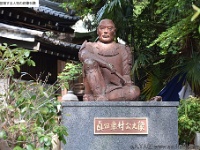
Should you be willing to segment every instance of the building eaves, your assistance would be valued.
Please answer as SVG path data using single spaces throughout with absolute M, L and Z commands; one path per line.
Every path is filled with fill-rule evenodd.
M 44 32 L 23 28 L 18 27 L 14 26 L 1 23 L 0 24 L 0 37 L 2 37 L 10 39 L 25 41 L 30 42 L 35 42 L 35 38 L 36 36 L 41 37 L 43 36 Z
M 40 42 L 41 44 L 41 49 L 39 51 L 56 56 L 58 57 L 62 60 L 73 60 L 78 61 L 78 53 L 81 46 L 81 45 L 71 43 L 67 42 L 64 42 L 64 41 L 49 37 L 44 35 L 45 36 L 39 37 L 36 40 Z
M 76 16 L 71 16 L 63 12 L 57 11 L 52 9 L 45 6 L 38 6 L 40 7 L 36 7 L 28 8 L 33 10 L 37 13 L 43 13 L 50 16 L 57 17 L 61 19 L 68 20 L 66 21 L 74 22 L 74 23 L 80 19 L 80 17 Z
M 47 43 L 51 43 L 51 44 L 63 47 L 68 48 L 72 50 L 79 50 L 81 46 L 81 45 L 70 43 L 68 42 L 64 42 L 64 41 L 49 37 L 44 35 L 45 36 L 40 37 L 40 39 L 41 39 Z
M 28 29 L 20 27 L 16 27 L 16 26 L 9 25 L 2 23 L 0 23 L 0 28 L 1 32 L 3 30 L 5 30 L 13 33 L 26 34 L 34 36 L 42 37 L 44 33 L 44 32 L 39 31 L 35 30 Z

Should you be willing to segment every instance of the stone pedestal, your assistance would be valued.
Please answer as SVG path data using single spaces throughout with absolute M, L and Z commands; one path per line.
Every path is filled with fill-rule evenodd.
M 195 146 L 200 148 L 200 133 L 198 131 L 197 133 L 196 131 L 195 136 L 194 142 Z
M 67 144 L 61 146 L 63 150 L 163 150 L 178 150 L 178 119 L 177 110 L 178 102 L 139 102 L 141 101 L 133 102 L 126 102 L 122 101 L 118 102 L 82 102 L 66 102 L 62 103 L 63 108 L 62 111 L 62 122 L 68 129 L 69 134 L 66 138 Z M 110 134 L 104 135 L 98 135 L 94 134 L 94 118 L 102 118 L 100 117 L 113 118 L 121 118 L 148 117 L 148 134 L 136 134 L 132 135 L 126 134 L 114 135 Z

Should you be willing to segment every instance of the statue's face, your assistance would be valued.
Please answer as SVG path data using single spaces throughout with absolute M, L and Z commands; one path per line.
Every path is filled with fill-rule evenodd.
M 99 37 L 99 41 L 100 41 L 104 43 L 109 43 L 113 41 L 115 36 L 115 31 L 116 29 L 114 23 L 111 21 L 113 20 L 105 19 L 101 21 L 97 29 L 97 33 Z

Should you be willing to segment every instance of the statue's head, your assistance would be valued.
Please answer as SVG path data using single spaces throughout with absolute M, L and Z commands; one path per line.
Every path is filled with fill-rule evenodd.
M 100 41 L 104 43 L 109 43 L 114 41 L 114 39 L 116 31 L 115 25 L 112 20 L 108 19 L 105 19 L 101 20 L 99 24 L 97 29 L 97 33 L 99 38 L 99 42 Z

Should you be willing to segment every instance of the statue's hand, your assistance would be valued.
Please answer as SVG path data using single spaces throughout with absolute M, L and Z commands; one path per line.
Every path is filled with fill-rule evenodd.
M 116 70 L 112 64 L 108 64 L 107 67 L 111 72 L 112 74 L 116 72 Z
M 127 79 L 125 84 L 129 86 L 133 85 L 133 82 L 131 80 L 127 81 Z

